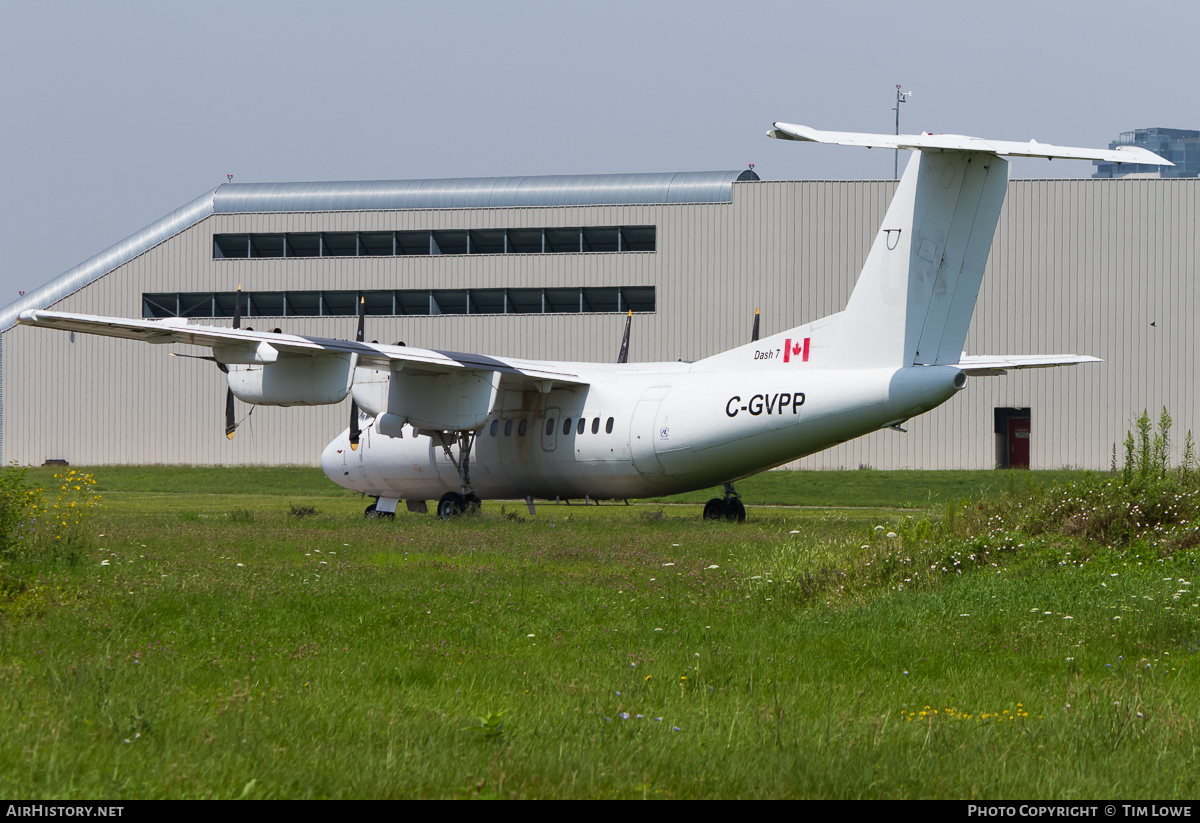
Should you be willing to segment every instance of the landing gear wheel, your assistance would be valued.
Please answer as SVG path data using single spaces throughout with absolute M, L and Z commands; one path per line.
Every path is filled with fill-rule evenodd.
M 443 521 L 448 521 L 464 513 L 467 507 L 467 501 L 463 496 L 455 492 L 448 492 L 440 498 L 437 508 L 437 514 Z
M 706 504 L 703 513 L 703 519 L 712 521 L 723 520 L 731 522 L 744 523 L 746 518 L 746 513 L 744 505 L 738 497 L 730 497 L 725 499 L 713 498 Z
M 383 512 L 377 510 L 377 503 L 372 503 L 364 510 L 364 517 L 368 519 L 380 519 L 385 518 L 390 519 L 394 518 L 394 512 Z
M 468 492 L 463 498 L 467 510 L 473 513 L 476 513 L 480 511 L 482 506 L 482 500 L 473 492 Z
M 707 521 L 713 521 L 725 519 L 726 515 L 726 509 L 724 500 L 718 498 L 714 498 L 706 503 L 703 513 L 703 519 Z
M 725 506 L 726 511 L 725 515 L 726 519 L 732 522 L 743 523 L 746 519 L 746 512 L 743 504 L 739 498 L 727 501 L 723 501 Z

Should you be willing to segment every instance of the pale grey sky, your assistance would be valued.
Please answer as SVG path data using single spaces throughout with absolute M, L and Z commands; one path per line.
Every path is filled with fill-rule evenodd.
M 892 153 L 771 141 L 763 135 L 775 119 L 838 130 L 892 132 L 895 82 L 916 93 L 901 109 L 901 129 L 1104 147 L 1122 131 L 1145 126 L 1200 128 L 1196 35 L 1200 13 L 1191 2 L 853 2 L 454 2 L 393 2 L 20 3 L 0 0 L 0 155 L 4 180 L 0 192 L 0 305 L 4 305 L 226 180 L 231 172 L 236 182 L 371 179 L 734 169 L 753 162 L 764 179 L 885 178 L 892 174 Z M 1088 176 L 1089 163 L 1017 161 L 1013 176 Z

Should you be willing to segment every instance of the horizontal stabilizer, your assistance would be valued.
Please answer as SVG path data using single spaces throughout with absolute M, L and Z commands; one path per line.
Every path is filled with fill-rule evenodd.
M 894 135 L 845 132 L 822 131 L 801 125 L 776 122 L 766 135 L 778 139 L 864 147 L 928 151 L 966 151 L 990 153 L 996 155 L 1056 159 L 1073 159 L 1169 166 L 1173 163 L 1143 148 L 1134 146 L 1121 146 L 1115 149 L 1101 149 L 1057 146 L 1031 140 L 1027 143 L 990 140 L 968 136 L 948 134 Z
M 1036 368 L 1045 368 L 1103 361 L 1099 358 L 1087 355 L 1063 354 L 1054 355 L 1011 355 L 1007 356 L 985 355 L 962 355 L 958 364 L 968 376 L 996 376 L 1005 374 L 1009 370 Z

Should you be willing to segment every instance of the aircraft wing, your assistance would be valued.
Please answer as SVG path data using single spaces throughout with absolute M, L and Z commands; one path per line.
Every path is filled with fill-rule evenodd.
M 1115 149 L 1101 149 L 1057 146 L 1031 140 L 1027 143 L 991 140 L 961 135 L 945 134 L 889 135 L 847 132 L 822 131 L 801 125 L 777 122 L 766 135 L 778 139 L 865 147 L 927 151 L 976 151 L 1005 156 L 1094 160 L 1109 162 L 1172 166 L 1171 162 L 1143 148 L 1134 146 L 1120 146 Z
M 1099 358 L 1087 355 L 1059 354 L 1055 355 L 1013 355 L 1005 356 L 983 355 L 963 355 L 957 364 L 968 376 L 996 376 L 1006 374 L 1008 370 L 1035 368 L 1045 368 L 1094 362 L 1104 362 Z
M 19 318 L 21 324 L 162 344 L 179 343 L 211 348 L 217 362 L 228 364 L 271 364 L 282 354 L 319 356 L 323 351 L 340 355 L 355 354 L 359 366 L 398 370 L 413 375 L 459 374 L 463 371 L 494 372 L 504 375 L 505 385 L 513 388 L 543 386 L 548 381 L 554 385 L 583 386 L 588 384 L 575 374 L 556 369 L 553 364 L 536 361 L 497 358 L 484 355 L 357 342 L 284 333 L 188 324 L 186 318 L 169 318 L 161 320 L 130 319 L 38 310 L 22 312 Z

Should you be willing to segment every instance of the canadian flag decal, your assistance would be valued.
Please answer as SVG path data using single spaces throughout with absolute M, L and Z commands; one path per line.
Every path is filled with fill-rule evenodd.
M 803 362 L 808 362 L 809 358 L 810 342 L 810 338 L 806 337 L 802 341 L 798 340 L 786 339 L 784 349 L 783 359 L 785 363 L 790 363 L 793 357 Z

